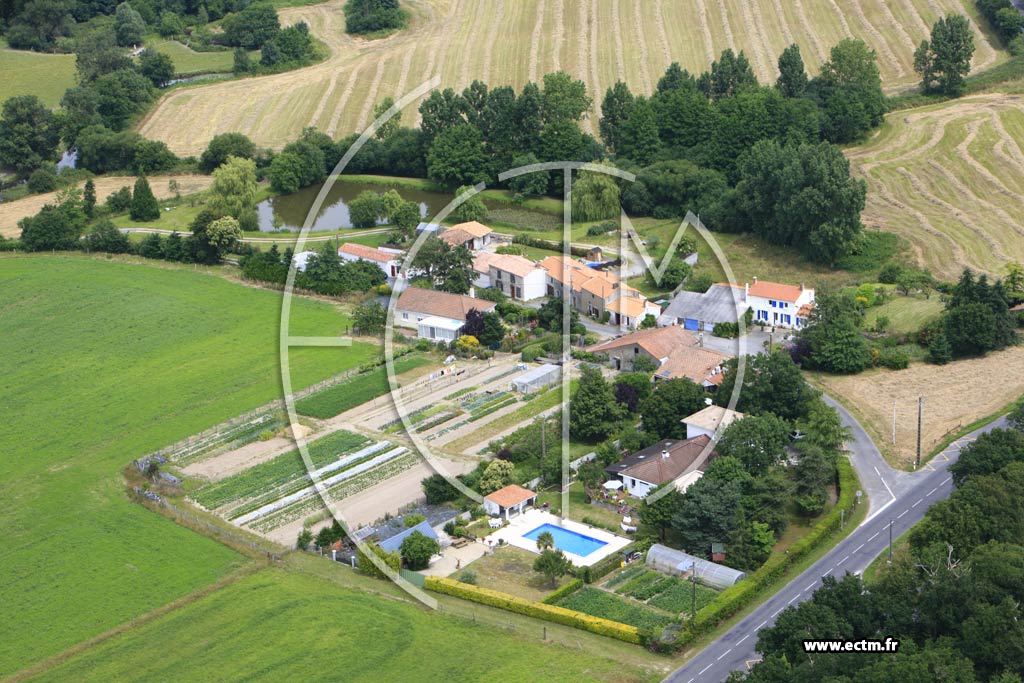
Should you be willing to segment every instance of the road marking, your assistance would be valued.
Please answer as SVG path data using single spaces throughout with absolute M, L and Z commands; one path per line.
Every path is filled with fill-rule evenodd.
M 895 499 L 896 497 L 876 466 L 873 466 L 873 468 L 892 498 Z
M 933 494 L 937 491 L 937 487 L 928 492 L 927 496 L 931 496 Z
M 692 678 L 688 680 L 687 683 L 693 683 L 693 682 L 695 679 L 696 678 Z
M 748 634 L 735 643 L 738 645 L 746 640 L 749 636 L 749 634 Z
M 804 591 L 808 591 L 812 589 L 815 585 L 817 582 L 818 581 L 814 581 L 805 588 Z
M 759 630 L 767 624 L 767 620 L 766 620 L 761 623 L 761 624 L 757 626 L 755 630 Z
M 822 576 L 822 577 L 827 576 L 833 571 L 833 568 L 831 568 L 825 572 Z
M 899 519 L 910 511 L 908 509 L 899 514 L 896 518 L 897 519 Z
M 843 564 L 849 557 L 849 555 L 845 556 L 836 564 L 837 567 Z
M 912 508 L 916 507 L 918 505 L 922 502 L 923 502 L 923 498 L 915 502 L 911 507 Z
M 868 541 L 869 542 L 879 535 L 880 532 L 877 532 L 869 538 Z
M 729 648 L 729 649 L 723 652 L 715 661 L 719 661 L 723 658 L 730 652 L 732 651 L 732 648 Z
M 698 673 L 698 675 L 702 675 L 709 669 L 714 665 L 712 664 L 710 664 L 707 666 Z
M 777 616 L 782 610 L 784 608 L 781 608 L 775 612 L 771 615 L 771 618 L 773 618 Z
M 951 481 L 951 477 L 948 477 L 940 483 L 940 485 L 944 485 L 949 482 Z
M 799 594 L 794 596 L 787 602 L 787 606 L 788 605 L 795 601 L 799 596 Z

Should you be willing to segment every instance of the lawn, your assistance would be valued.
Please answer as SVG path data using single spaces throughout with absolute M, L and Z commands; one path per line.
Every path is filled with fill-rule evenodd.
M 0 434 L 5 449 L 0 468 L 3 575 L 0 586 L 0 678 L 207 585 L 246 561 L 231 550 L 127 501 L 119 471 L 135 458 L 281 396 L 278 345 L 280 294 L 241 286 L 187 267 L 158 266 L 80 256 L 7 256 L 0 258 L 0 355 L 0 403 L 5 409 Z M 292 349 L 291 362 L 293 385 L 303 387 L 377 354 L 376 346 L 359 342 L 352 349 Z M 301 334 L 325 334 L 343 329 L 348 320 L 330 305 L 298 299 L 293 304 L 293 330 Z
M 269 568 L 72 659 L 37 679 L 41 681 L 197 681 L 279 681 L 344 680 L 350 683 L 389 681 L 533 681 L 549 679 L 555 671 L 559 681 L 612 681 L 630 683 L 661 678 L 611 658 L 611 653 L 596 655 L 556 645 L 541 646 L 535 637 L 482 623 L 432 612 L 402 600 L 390 600 L 339 586 L 322 578 Z M 335 573 L 349 570 L 336 566 Z
M 175 74 L 179 76 L 190 74 L 218 72 L 231 72 L 233 68 L 233 50 L 228 50 L 209 52 L 197 52 L 177 41 L 169 40 L 159 40 L 149 45 L 155 50 L 170 57 L 174 63 Z M 254 62 L 258 62 L 260 57 L 259 51 L 252 51 L 249 58 Z
M 533 571 L 533 564 L 538 555 L 527 550 L 510 546 L 504 546 L 495 549 L 493 553 L 484 556 L 468 565 L 468 569 L 476 573 L 478 586 L 511 594 L 533 601 L 541 601 L 558 587 L 572 580 L 570 576 L 561 577 L 553 588 L 547 579 Z
M 940 297 L 936 292 L 927 298 L 923 295 L 905 296 L 899 295 L 892 287 L 887 287 L 891 294 L 891 298 L 885 304 L 868 308 L 864 320 L 864 327 L 869 328 L 873 327 L 880 316 L 888 318 L 890 323 L 887 330 L 897 333 L 908 333 L 915 332 L 939 316 L 945 308 Z
M 47 107 L 57 107 L 66 89 L 75 84 L 76 66 L 75 56 L 70 54 L 55 55 L 8 49 L 6 42 L 0 41 L 0 74 L 4 74 L 0 81 L 0 103 L 13 96 L 36 95 Z
M 581 482 L 575 482 L 569 486 L 569 506 L 568 517 L 581 522 L 586 518 L 590 522 L 597 522 L 597 526 L 602 526 L 618 533 L 620 529 L 621 516 L 615 511 L 601 506 L 589 504 Z M 538 503 L 548 503 L 555 514 L 561 514 L 562 493 L 558 492 L 541 492 L 539 496 Z

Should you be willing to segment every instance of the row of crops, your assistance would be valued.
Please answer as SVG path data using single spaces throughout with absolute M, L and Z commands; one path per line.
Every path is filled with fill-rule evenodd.
M 614 576 L 606 582 L 605 587 L 620 595 L 624 595 L 651 606 L 675 614 L 691 612 L 696 589 L 696 607 L 698 611 L 713 600 L 717 592 L 699 583 L 695 586 L 690 582 L 676 577 L 667 576 L 639 565 L 627 569 Z

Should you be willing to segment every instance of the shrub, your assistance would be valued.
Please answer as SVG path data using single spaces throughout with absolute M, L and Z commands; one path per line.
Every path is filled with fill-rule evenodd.
M 425 589 L 535 618 L 572 627 L 635 644 L 642 644 L 648 639 L 648 634 L 635 627 L 600 618 L 557 606 L 534 602 L 521 598 L 496 591 L 480 588 L 442 577 L 428 576 L 425 580 Z
M 391 568 L 394 572 L 398 572 L 401 565 L 401 558 L 397 552 L 387 552 L 372 543 L 369 547 L 371 551 L 383 560 L 387 566 Z M 370 576 L 381 578 L 385 578 L 385 574 L 360 550 L 357 553 L 357 566 L 360 571 Z
M 540 344 L 531 344 L 523 349 L 522 354 L 522 362 L 535 362 L 544 352 L 544 347 Z
M 30 191 L 34 193 L 43 193 L 55 190 L 58 184 L 58 179 L 55 173 L 49 169 L 45 168 L 39 168 L 32 172 L 27 183 Z
M 730 339 L 737 337 L 739 333 L 738 324 L 736 323 L 723 322 L 715 325 L 712 332 L 713 336 Z
M 471 569 L 465 569 L 458 577 L 458 581 L 466 584 L 476 586 L 478 579 L 477 573 Z
M 884 367 L 894 370 L 899 370 L 906 369 L 909 364 L 909 357 L 907 353 L 901 349 L 897 348 L 886 348 L 881 351 L 878 363 Z

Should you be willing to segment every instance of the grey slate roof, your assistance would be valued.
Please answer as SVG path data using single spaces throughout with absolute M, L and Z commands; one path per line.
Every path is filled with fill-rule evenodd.
M 704 293 L 681 291 L 673 299 L 660 318 L 662 324 L 681 324 L 680 319 L 695 319 L 712 325 L 721 322 L 735 323 L 738 319 L 737 310 L 737 302 L 741 312 L 748 308 L 743 301 L 743 290 L 722 284 L 715 284 Z
M 398 534 L 378 543 L 378 546 L 382 549 L 389 552 L 399 550 L 404 539 L 413 533 L 417 531 L 426 536 L 438 540 L 437 534 L 427 521 L 424 521 Z

